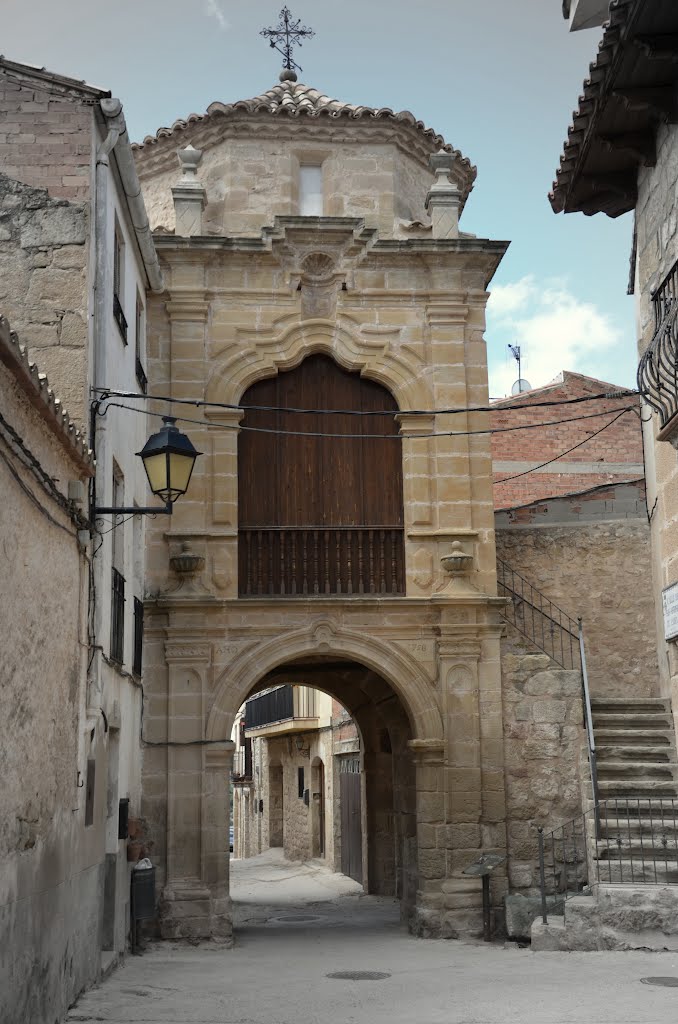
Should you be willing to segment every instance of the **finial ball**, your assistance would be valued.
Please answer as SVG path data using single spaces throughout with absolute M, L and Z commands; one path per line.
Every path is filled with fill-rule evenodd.
M 293 69 L 285 68 L 280 72 L 279 79 L 282 82 L 297 82 L 297 74 Z

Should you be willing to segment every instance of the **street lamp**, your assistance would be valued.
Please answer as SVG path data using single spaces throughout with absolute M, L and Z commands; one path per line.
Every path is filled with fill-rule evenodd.
M 172 514 L 173 503 L 187 491 L 196 458 L 201 454 L 194 447 L 189 438 L 178 430 L 175 417 L 163 417 L 163 427 L 148 439 L 141 452 L 136 453 L 142 459 L 151 491 L 165 502 L 165 507 L 155 507 L 141 508 L 137 507 L 121 508 L 95 507 L 93 515 L 112 514 Z

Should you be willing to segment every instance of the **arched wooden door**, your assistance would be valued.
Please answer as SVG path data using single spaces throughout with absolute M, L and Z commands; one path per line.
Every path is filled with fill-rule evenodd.
M 384 387 L 340 368 L 331 358 L 313 354 L 294 369 L 252 385 L 241 399 L 246 409 L 239 438 L 238 478 L 239 494 L 239 589 L 241 596 L 315 594 L 404 593 L 402 454 L 394 399 Z M 380 413 L 384 415 L 350 415 L 347 411 Z

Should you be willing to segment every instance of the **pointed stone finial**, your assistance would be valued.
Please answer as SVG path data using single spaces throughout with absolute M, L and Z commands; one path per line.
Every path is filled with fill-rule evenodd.
M 459 237 L 459 213 L 461 202 L 461 193 L 457 185 L 449 179 L 454 167 L 455 159 L 453 154 L 441 150 L 429 157 L 429 165 L 436 175 L 436 179 L 430 188 L 426 197 L 425 208 L 430 211 L 432 222 L 432 233 L 434 239 L 442 239 L 455 238 Z
M 202 215 L 206 202 L 206 195 L 204 187 L 197 177 L 197 169 L 202 157 L 202 152 L 189 145 L 177 153 L 182 175 L 177 185 L 172 188 L 174 202 L 176 226 L 175 231 L 178 236 L 190 237 L 202 234 Z

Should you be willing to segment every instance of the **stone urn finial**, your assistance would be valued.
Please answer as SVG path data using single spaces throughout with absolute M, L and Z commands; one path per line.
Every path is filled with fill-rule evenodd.
M 455 163 L 455 158 L 453 154 L 442 149 L 429 157 L 429 164 L 436 177 L 426 196 L 425 207 L 431 213 L 433 238 L 450 239 L 458 237 L 459 233 L 458 226 L 461 202 L 461 193 L 457 185 L 451 178 Z
M 464 552 L 461 542 L 457 540 L 452 543 L 450 553 L 441 558 L 441 565 L 451 578 L 447 586 L 454 590 L 465 590 L 472 589 L 468 582 L 468 578 L 473 568 L 474 555 Z
M 202 158 L 202 151 L 195 148 L 190 144 L 183 149 L 178 150 L 177 155 L 182 171 L 182 179 L 185 181 L 193 181 L 197 179 L 197 169 Z
M 192 552 L 189 542 L 184 541 L 181 545 L 179 554 L 172 555 L 169 560 L 172 570 L 177 575 L 179 582 L 175 590 L 203 592 L 204 588 L 198 579 L 205 566 L 205 558 Z

